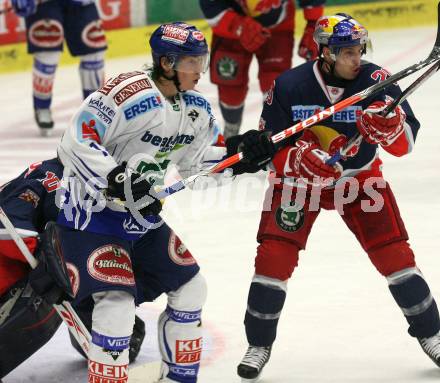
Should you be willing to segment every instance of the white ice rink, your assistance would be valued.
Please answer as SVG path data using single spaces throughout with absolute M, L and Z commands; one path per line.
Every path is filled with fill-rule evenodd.
M 289 286 L 289 291 L 279 325 L 277 340 L 261 383 L 377 383 L 427 383 L 440 381 L 440 371 L 421 350 L 416 340 L 408 336 L 406 321 L 389 293 L 385 279 L 379 275 L 336 212 L 323 211 L 317 221 Z M 236 367 L 247 347 L 243 323 L 249 284 L 252 276 L 256 244 L 255 237 L 258 225 L 263 191 L 264 173 L 255 178 L 241 177 L 232 185 L 205 192 L 183 191 L 169 198 L 164 213 L 169 223 L 182 238 L 198 261 L 208 282 L 209 292 L 204 312 L 205 351 L 199 381 L 203 383 L 223 383 L 238 382 Z M 419 266 L 430 284 L 433 295 L 440 301 L 440 228 L 438 222 L 440 214 L 440 117 L 440 73 L 431 79 L 409 99 L 422 125 L 414 152 L 405 158 L 395 158 L 383 153 L 385 177 L 390 181 L 401 210 Z M 56 126 L 53 138 L 41 138 L 34 124 L 31 100 L 31 72 L 0 76 L 0 184 L 18 175 L 29 163 L 49 158 L 55 155 L 57 145 L 69 119 L 81 101 L 77 67 L 61 67 L 57 74 L 53 109 Z M 86 382 L 86 364 L 69 345 L 67 330 L 63 327 L 42 350 L 3 379 L 5 383 L 57 383 Z M 394 72 L 426 57 L 433 44 L 435 32 L 434 27 L 371 33 L 374 47 L 373 60 Z M 158 360 L 155 320 L 165 304 L 163 297 L 156 302 L 142 305 L 137 313 L 147 321 L 147 337 L 134 368 L 140 369 L 145 363 Z M 256 128 L 262 103 L 254 68 L 241 131 Z M 107 75 L 139 69 L 148 58 L 143 56 L 107 62 Z M 218 118 L 217 93 L 206 74 L 199 88 L 210 100 Z M 131 383 L 148 383 L 154 380 L 138 373 L 130 379 Z

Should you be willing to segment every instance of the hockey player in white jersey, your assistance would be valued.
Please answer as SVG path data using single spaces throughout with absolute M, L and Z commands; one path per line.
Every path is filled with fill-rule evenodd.
M 74 117 L 58 149 L 58 154 L 65 167 L 61 211 L 58 219 L 62 249 L 71 275 L 76 307 L 94 302 L 92 321 L 92 342 L 89 354 L 89 382 L 108 381 L 114 383 L 126 383 L 128 378 L 128 344 L 133 326 L 135 305 L 154 298 L 162 292 L 168 293 L 168 304 L 159 321 L 159 341 L 163 361 L 160 382 L 196 383 L 202 348 L 201 310 L 206 298 L 206 283 L 194 259 L 178 237 L 159 217 L 162 206 L 151 186 L 160 183 L 163 174 L 171 164 L 176 165 L 184 178 L 236 151 L 238 144 L 245 155 L 246 162 L 234 167 L 234 173 L 254 172 L 264 167 L 274 154 L 273 146 L 265 133 L 251 131 L 230 141 L 227 149 L 213 145 L 219 135 L 209 102 L 194 89 L 208 65 L 209 51 L 203 34 L 193 26 L 179 22 L 160 26 L 150 37 L 154 65 L 151 70 L 125 73 L 111 79 L 100 89 L 89 96 Z M 131 241 L 140 238 L 133 247 Z

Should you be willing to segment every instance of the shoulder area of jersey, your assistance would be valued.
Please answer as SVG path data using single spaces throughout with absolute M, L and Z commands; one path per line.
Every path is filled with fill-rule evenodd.
M 102 96 L 106 96 L 108 104 L 111 101 L 118 106 L 135 99 L 137 95 L 152 91 L 156 93 L 159 92 L 149 74 L 149 72 L 140 70 L 120 74 L 107 80 L 103 86 L 94 93 L 94 98 Z
M 299 84 L 304 82 L 308 84 L 311 79 L 314 79 L 314 71 L 313 69 L 317 61 L 312 62 L 306 62 L 300 65 L 293 68 L 287 70 L 277 77 L 276 82 L 276 87 L 289 88 L 293 88 Z
M 362 61 L 361 64 L 361 69 L 360 76 L 368 80 L 373 83 L 378 82 L 384 81 L 385 80 L 389 77 L 391 76 L 391 72 L 384 68 L 378 65 L 371 62 L 366 61 Z
M 39 178 L 43 175 L 47 174 L 49 172 L 60 178 L 62 177 L 64 167 L 57 157 L 51 159 L 33 163 L 28 166 L 24 173 L 24 178 Z
M 196 108 L 201 110 L 199 111 L 206 113 L 210 116 L 212 115 L 212 109 L 210 103 L 200 92 L 194 90 L 190 90 L 181 93 L 181 96 L 187 108 L 191 107 L 195 107 Z

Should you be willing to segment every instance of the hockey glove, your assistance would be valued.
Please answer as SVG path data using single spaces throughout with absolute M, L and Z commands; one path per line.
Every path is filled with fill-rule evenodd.
M 319 147 L 317 144 L 299 140 L 295 144 L 295 146 L 288 151 L 286 161 L 284 167 L 284 174 L 288 176 L 302 179 L 308 184 L 313 185 L 328 186 L 342 175 L 342 166 L 338 163 L 332 166 L 326 164 L 326 160 L 330 159 L 330 155 Z
M 231 25 L 231 29 L 235 35 L 239 38 L 240 43 L 245 50 L 252 53 L 258 50 L 266 41 L 271 35 L 270 31 L 252 18 L 248 16 L 242 17 L 244 16 L 238 15 L 232 20 Z
M 23 17 L 27 17 L 35 13 L 37 7 L 36 0 L 11 0 L 11 3 L 14 10 L 17 15 Z
M 313 37 L 314 32 L 315 28 L 316 20 L 309 20 L 306 25 L 304 32 L 299 45 L 298 51 L 298 55 L 303 58 L 307 61 L 315 60 L 318 56 L 319 52 L 318 47 Z
M 393 99 L 388 98 L 386 102 L 381 101 L 377 101 L 373 103 L 365 110 L 357 121 L 357 128 L 367 142 L 371 144 L 379 144 L 383 146 L 387 146 L 391 144 L 401 135 L 404 130 L 404 123 L 406 119 L 406 114 L 400 105 L 385 117 L 381 114 L 387 106 L 393 102 Z
M 250 130 L 242 135 L 238 135 L 230 137 L 226 141 L 227 155 L 231 156 L 239 152 L 243 152 L 243 159 L 232 166 L 233 174 L 236 175 L 246 173 L 254 173 L 264 168 L 271 160 L 276 152 L 275 146 L 270 139 L 269 132 L 254 130 Z
M 72 300 L 74 297 L 66 265 L 65 264 L 58 233 L 57 225 L 53 222 L 49 222 L 46 226 L 44 231 L 40 236 L 39 246 L 35 252 L 39 262 L 36 268 L 29 272 L 29 282 L 35 293 L 43 298 L 50 304 L 59 304 L 63 301 L 68 300 Z
M 162 203 L 156 196 L 153 186 L 144 177 L 137 173 L 130 173 L 126 168 L 126 162 L 123 162 L 122 164 L 114 168 L 107 176 L 108 185 L 107 192 L 107 196 L 111 198 L 116 198 L 126 203 L 126 208 L 137 210 L 142 216 L 153 215 L 158 215 L 162 209 Z

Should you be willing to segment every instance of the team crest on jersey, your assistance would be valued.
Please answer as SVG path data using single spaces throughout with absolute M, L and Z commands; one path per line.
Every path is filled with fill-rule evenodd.
M 134 286 L 135 284 L 132 265 L 128 252 L 119 245 L 114 244 L 112 245 L 106 245 L 94 250 L 87 260 L 87 268 L 88 272 L 94 279 L 111 284 L 119 284 L 123 285 Z
M 79 289 L 80 281 L 80 275 L 77 267 L 73 264 L 69 262 L 66 262 L 66 266 L 73 294 L 74 298 L 75 297 Z
M 229 80 L 236 78 L 238 70 L 238 63 L 233 58 L 226 56 L 218 60 L 216 67 L 217 72 L 218 74 L 222 79 Z
M 91 140 L 96 142 L 100 144 L 101 142 L 100 138 L 96 130 L 95 131 L 96 122 L 93 118 L 91 120 L 87 122 L 83 121 L 81 125 L 82 137 L 83 140 Z
M 172 261 L 177 264 L 183 266 L 187 266 L 195 264 L 196 262 L 192 255 L 187 248 L 182 242 L 178 236 L 173 232 L 171 232 L 168 247 L 169 255 Z
M 276 222 L 279 227 L 284 231 L 289 232 L 294 232 L 298 230 L 303 226 L 304 222 L 304 216 L 305 216 L 303 207 L 297 206 L 294 201 L 293 201 L 288 204 L 281 204 L 276 211 Z
M 30 189 L 27 189 L 27 190 L 20 194 L 18 198 L 26 202 L 28 202 L 32 204 L 34 208 L 36 208 L 40 199 L 40 198 L 35 192 Z
M 82 32 L 81 37 L 85 45 L 92 48 L 102 48 L 106 47 L 106 39 L 102 25 L 102 20 L 94 20 L 86 26 Z
M 188 113 L 188 117 L 191 118 L 191 119 L 194 123 L 195 121 L 199 116 L 199 113 L 194 109 L 193 109 Z

